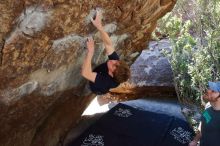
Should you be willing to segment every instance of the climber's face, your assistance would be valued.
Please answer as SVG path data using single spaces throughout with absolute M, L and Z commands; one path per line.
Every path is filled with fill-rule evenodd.
M 109 72 L 113 73 L 115 71 L 119 64 L 119 61 L 117 60 L 109 60 L 107 63 L 107 65 Z

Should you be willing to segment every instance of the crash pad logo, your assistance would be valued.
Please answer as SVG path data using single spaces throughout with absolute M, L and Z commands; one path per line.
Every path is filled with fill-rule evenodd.
M 85 139 L 81 145 L 82 146 L 104 146 L 104 141 L 103 140 L 104 136 L 99 135 L 95 135 L 91 134 L 89 136 L 85 138 Z
M 115 116 L 122 117 L 126 118 L 132 116 L 133 115 L 129 109 L 124 109 L 121 108 L 117 109 L 114 113 Z
M 170 133 L 173 137 L 174 135 L 174 139 L 175 139 L 181 143 L 184 144 L 189 143 L 191 141 L 191 137 L 192 133 L 183 129 L 182 127 L 180 127 L 173 129 Z

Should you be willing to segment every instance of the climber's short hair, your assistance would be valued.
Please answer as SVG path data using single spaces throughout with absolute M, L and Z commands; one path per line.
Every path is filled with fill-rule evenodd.
M 116 68 L 114 72 L 113 73 L 113 79 L 118 83 L 122 83 L 126 81 L 130 78 L 130 69 L 128 65 L 123 61 L 119 61 L 119 63 Z

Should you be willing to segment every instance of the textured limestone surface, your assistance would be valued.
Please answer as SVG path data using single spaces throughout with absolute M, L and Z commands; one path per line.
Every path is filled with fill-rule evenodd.
M 98 32 L 92 25 L 89 19 L 95 15 L 95 9 L 101 9 L 105 29 L 109 34 L 120 57 L 130 64 L 139 56 L 141 51 L 150 40 L 151 32 L 155 29 L 157 20 L 163 16 L 172 9 L 177 0 L 71 0 L 0 0 L 0 7 L 0 90 L 0 144 L 6 146 L 10 146 L 14 145 L 19 146 L 37 146 L 41 145 L 50 146 L 61 144 L 68 130 L 76 124 L 85 108 L 94 96 L 86 88 L 86 82 L 80 75 L 81 66 L 86 52 L 85 47 L 85 41 L 88 36 L 93 36 L 95 40 L 96 51 L 93 62 L 93 66 L 103 62 L 106 58 L 103 46 Z

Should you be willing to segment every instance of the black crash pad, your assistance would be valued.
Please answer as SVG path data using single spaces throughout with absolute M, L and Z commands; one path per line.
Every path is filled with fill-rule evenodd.
M 188 144 L 194 136 L 195 134 L 193 130 L 186 121 L 169 115 L 156 113 L 142 110 L 120 103 L 117 105 L 100 118 L 96 123 L 92 125 L 82 134 L 75 141 L 71 142 L 68 146 L 188 146 Z

